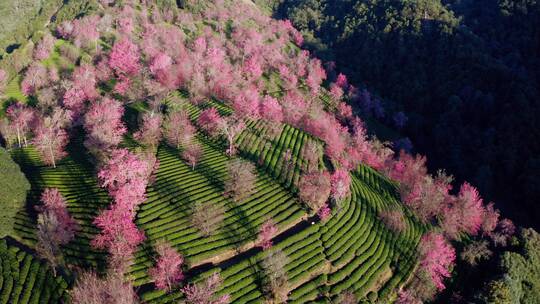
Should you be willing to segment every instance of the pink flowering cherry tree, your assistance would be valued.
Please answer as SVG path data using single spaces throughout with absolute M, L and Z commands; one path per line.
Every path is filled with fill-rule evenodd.
M 451 199 L 449 203 L 445 208 L 441 225 L 448 236 L 455 239 L 458 238 L 461 233 L 466 233 L 472 235 L 477 235 L 481 228 L 484 220 L 484 216 L 485 212 L 482 199 L 479 194 L 476 188 L 475 188 L 466 182 L 461 186 L 457 197 Z
M 196 165 L 198 164 L 204 153 L 202 147 L 199 143 L 194 140 L 192 140 L 192 141 L 186 144 L 185 147 L 181 153 L 181 157 L 192 167 L 192 170 L 194 170 Z
M 349 195 L 350 191 L 350 187 L 351 179 L 349 173 L 345 170 L 340 168 L 335 170 L 331 177 L 331 187 L 332 185 L 331 194 L 332 198 L 339 210 L 341 209 L 343 200 Z
M 172 59 L 167 54 L 163 53 L 159 53 L 153 58 L 149 67 L 151 73 L 155 75 L 156 74 L 160 71 L 163 71 L 170 67 L 173 63 Z
M 445 290 L 444 279 L 451 277 L 451 269 L 455 262 L 456 256 L 454 248 L 447 241 L 441 233 L 429 232 L 422 237 L 419 247 L 419 255 L 420 267 L 431 279 L 433 283 L 438 290 Z
M 261 226 L 259 230 L 258 240 L 258 244 L 264 249 L 262 250 L 266 250 L 272 247 L 272 239 L 276 234 L 278 230 L 277 226 L 275 224 L 272 219 L 268 219 L 268 220 L 264 222 Z
M 317 214 L 321 221 L 326 221 L 331 215 L 331 210 L 329 206 L 325 203 L 318 211 Z
M 300 199 L 310 208 L 315 211 L 319 210 L 326 202 L 330 194 L 331 190 L 330 174 L 326 171 L 322 172 L 315 171 L 303 175 L 298 186 Z
M 149 112 L 143 114 L 142 119 L 142 123 L 139 131 L 134 134 L 135 139 L 144 145 L 151 148 L 151 150 L 155 150 L 158 144 L 162 137 L 162 127 L 161 129 L 162 121 L 162 115 L 158 113 Z
M 37 117 L 37 124 L 34 131 L 35 135 L 33 142 L 38 152 L 45 164 L 55 167 L 58 160 L 63 158 L 68 154 L 65 150 L 68 142 L 68 134 L 64 128 L 70 123 L 70 117 L 68 112 L 59 108 L 55 108 L 50 116 Z
M 155 266 L 149 270 L 149 274 L 153 279 L 157 288 L 164 290 L 171 290 L 174 285 L 181 281 L 184 277 L 181 267 L 184 262 L 184 258 L 168 243 L 163 241 L 156 244 L 155 249 L 158 256 Z
M 59 244 L 66 244 L 73 239 L 75 233 L 79 227 L 77 223 L 69 213 L 67 207 L 66 201 L 65 199 L 57 188 L 46 188 L 42 193 L 41 198 L 42 206 L 36 207 L 37 210 L 42 213 L 47 212 L 53 213 L 58 221 L 58 226 L 57 235 L 53 238 L 59 240 Z
M 6 113 L 14 129 L 16 130 L 18 146 L 21 147 L 23 142 L 26 147 L 27 143 L 27 135 L 30 131 L 31 124 L 35 117 L 34 111 L 30 108 L 18 102 L 11 105 L 7 108 Z
M 201 129 L 211 136 L 216 136 L 220 131 L 220 126 L 222 118 L 221 117 L 215 108 L 209 108 L 200 113 L 198 118 L 197 123 Z
M 165 119 L 164 124 L 164 136 L 167 143 L 171 146 L 179 149 L 181 145 L 185 145 L 191 142 L 194 137 L 196 133 L 196 129 L 191 122 L 188 113 L 184 111 L 176 111 L 168 114 Z
M 70 215 L 67 209 L 66 203 L 64 198 L 56 188 L 48 188 L 43 191 L 41 198 L 43 205 L 35 208 L 39 212 L 38 217 L 36 250 L 42 258 L 46 259 L 52 267 L 54 276 L 56 276 L 56 267 L 63 262 L 63 255 L 60 246 L 68 243 L 74 238 L 76 230 L 80 227 Z
M 134 75 L 138 73 L 141 68 L 140 58 L 141 58 L 139 49 L 137 45 L 127 38 L 124 38 L 114 44 L 110 53 L 108 62 L 110 67 L 118 73 L 118 75 L 122 74 L 127 75 Z
M 182 293 L 183 292 L 186 298 L 186 303 L 191 304 L 227 304 L 231 300 L 229 295 L 216 296 L 215 294 L 222 283 L 222 281 L 218 273 L 214 273 L 207 279 L 203 282 L 196 284 L 190 284 L 182 288 Z
M 108 190 L 110 195 L 113 197 L 116 203 L 122 205 L 128 212 L 133 212 L 135 206 L 141 203 L 145 198 L 145 191 L 152 168 L 149 167 L 146 161 L 137 155 L 125 149 L 117 149 L 112 151 L 109 161 L 99 170 L 98 175 L 100 185 Z
M 236 155 L 236 146 L 234 140 L 246 127 L 244 120 L 240 118 L 235 115 L 232 115 L 225 118 L 223 118 L 219 121 L 218 126 L 220 132 L 226 139 L 228 143 L 228 148 L 226 152 L 230 156 Z
M 33 56 L 35 60 L 42 60 L 48 58 L 54 46 L 55 40 L 55 39 L 50 33 L 46 33 L 38 44 L 34 50 L 34 52 Z
M 122 117 L 124 112 L 124 108 L 120 102 L 111 98 L 104 98 L 104 99 L 94 101 L 85 115 L 83 125 L 87 135 L 84 145 L 95 155 L 102 155 L 121 142 L 124 134 L 127 130 L 122 121 Z
M 91 241 L 91 245 L 95 248 L 100 249 L 107 249 L 110 255 L 109 265 L 115 270 L 120 273 L 127 271 L 133 255 L 137 246 L 145 239 L 144 233 L 137 228 L 132 219 L 132 213 L 118 204 L 113 204 L 111 208 L 102 212 L 95 219 L 93 223 L 102 231 Z

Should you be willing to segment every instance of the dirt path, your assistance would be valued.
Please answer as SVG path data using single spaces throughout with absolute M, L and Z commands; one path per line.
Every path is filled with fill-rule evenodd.
M 392 278 L 393 274 L 392 270 L 388 265 L 382 274 L 380 274 L 380 275 L 376 282 L 373 283 L 369 288 L 364 295 L 365 296 L 369 293 L 373 291 L 376 292 L 382 288 L 386 282 Z
M 196 274 L 215 266 L 218 266 L 222 268 L 227 267 L 252 256 L 259 252 L 261 249 L 257 245 L 255 241 L 250 241 L 239 248 L 230 250 L 213 257 L 199 261 L 190 265 L 189 273 Z M 289 224 L 273 238 L 273 243 L 278 243 L 290 236 L 295 234 L 311 225 L 313 218 L 307 218 L 306 214 L 305 216 L 299 218 Z

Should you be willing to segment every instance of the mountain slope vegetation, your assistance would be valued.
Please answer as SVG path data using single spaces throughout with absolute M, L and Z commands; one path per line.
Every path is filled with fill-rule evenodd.
M 393 150 L 366 130 L 378 121 L 350 106 L 355 101 L 369 99 L 372 93 L 349 84 L 347 77 L 303 48 L 304 38 L 288 20 L 274 20 L 252 2 L 217 1 L 67 1 L 35 41 L 28 41 L 15 56 L 6 56 L 0 65 L 19 68 L 0 70 L 3 111 L 0 121 L 1 140 L 30 183 L 25 209 L 12 216 L 14 231 L 5 242 L 7 252 L 25 252 L 4 259 L 13 265 L 2 267 L 2 281 L 11 282 L 2 289 L 2 303 L 57 303 L 59 298 L 71 303 L 358 303 L 416 303 L 430 300 L 446 288 L 463 246 L 483 241 L 489 249 L 498 250 L 511 244 L 515 228 L 510 220 L 502 218 L 493 204 L 485 204 L 476 188 L 465 181 L 453 191 L 453 178 L 443 171 L 429 174 L 425 157 Z M 25 282 L 28 267 L 40 272 L 39 279 L 53 274 L 48 287 L 36 286 L 44 296 L 28 296 L 32 289 Z
M 401 128 L 404 135 L 410 137 L 417 151 L 430 156 L 429 168 L 446 168 L 460 180 L 469 180 L 475 183 L 488 199 L 496 202 L 504 212 L 524 225 L 536 226 L 540 217 L 535 206 L 540 194 L 536 185 L 538 161 L 538 117 L 540 38 L 540 6 L 537 1 L 345 1 L 288 0 L 276 2 L 276 15 L 289 19 L 306 37 L 306 45 L 320 57 L 335 61 L 338 70 L 348 75 L 352 84 L 370 89 L 380 97 L 386 111 L 373 114 L 386 123 Z M 361 111 L 371 112 L 372 103 L 360 98 L 354 106 Z M 404 128 L 395 115 L 395 111 L 403 111 L 408 118 Z M 505 191 L 510 186 L 514 191 Z

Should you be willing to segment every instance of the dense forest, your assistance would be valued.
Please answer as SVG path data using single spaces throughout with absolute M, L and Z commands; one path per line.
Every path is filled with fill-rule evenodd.
M 441 1 L 437 0 L 405 1 L 372 0 L 363 1 L 287 0 L 274 5 L 278 16 L 289 18 L 306 36 L 306 45 L 320 57 L 335 61 L 338 70 L 348 75 L 352 83 L 378 93 L 385 112 L 379 111 L 373 115 L 399 129 L 403 120 L 408 121 L 400 132 L 411 139 L 416 152 L 429 155 L 429 168 L 445 168 L 459 180 L 468 180 L 477 185 L 488 200 L 493 200 L 502 211 L 521 224 L 538 228 L 540 212 L 536 205 L 540 198 L 540 154 L 538 118 L 540 114 L 538 99 L 540 95 L 540 5 L 535 0 L 515 1 Z M 360 99 L 355 105 L 357 110 L 369 114 L 371 105 Z M 401 117 L 390 114 L 403 110 L 407 116 Z
M 290 19 L 306 38 L 305 45 L 320 57 L 335 62 L 337 70 L 348 75 L 352 84 L 376 93 L 372 97 L 353 100 L 354 110 L 365 118 L 371 116 L 396 129 L 403 136 L 408 136 L 414 145 L 413 151 L 429 155 L 429 169 L 445 168 L 459 180 L 470 180 L 477 186 L 488 200 L 493 200 L 503 213 L 524 226 L 538 227 L 540 212 L 536 205 L 539 198 L 540 151 L 538 127 L 540 84 L 540 5 L 535 1 L 377 1 L 349 1 L 285 0 L 271 5 L 277 17 Z M 492 252 L 486 242 L 473 240 L 463 245 L 452 282 L 437 301 L 441 303 L 534 303 L 538 298 L 538 269 L 524 269 L 539 262 L 522 260 L 518 255 L 524 253 L 525 259 L 534 259 L 538 250 L 537 233 L 523 230 L 520 237 Z

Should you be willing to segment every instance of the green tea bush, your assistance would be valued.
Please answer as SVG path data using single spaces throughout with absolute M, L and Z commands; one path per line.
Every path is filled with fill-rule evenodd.
M 27 193 L 30 189 L 30 185 L 24 174 L 21 172 L 20 168 L 12 159 L 9 154 L 4 148 L 0 147 L 0 189 L 2 189 L 2 195 L 0 195 L 0 237 L 8 235 L 14 235 L 14 230 L 15 217 L 19 211 L 23 209 L 25 205 Z

